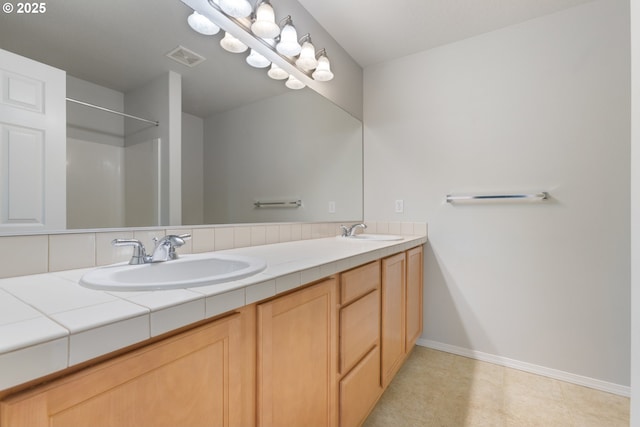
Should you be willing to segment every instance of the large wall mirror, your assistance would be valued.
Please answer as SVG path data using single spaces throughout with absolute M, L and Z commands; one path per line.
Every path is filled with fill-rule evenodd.
M 164 219 L 164 210 L 179 211 L 182 225 L 275 222 L 347 221 L 362 218 L 362 122 L 308 88 L 294 91 L 267 76 L 266 71 L 247 66 L 245 54 L 230 54 L 218 46 L 222 35 L 204 36 L 196 33 L 186 25 L 191 9 L 179 0 L 159 1 L 150 0 L 94 2 L 83 0 L 47 1 L 44 14 L 4 14 L 0 18 L 0 48 L 66 71 L 66 96 L 116 111 L 129 112 L 167 126 L 157 108 L 177 112 L 179 125 L 168 131 L 165 138 L 180 139 L 180 200 L 162 200 L 161 189 L 176 185 L 176 176 L 167 179 L 160 138 L 146 136 L 154 125 L 67 101 L 67 162 L 66 205 L 67 229 L 119 228 L 133 226 L 172 225 Z M 166 56 L 180 46 L 177 56 L 189 57 L 193 51 L 206 59 L 192 68 Z M 300 206 L 257 207 L 256 202 L 299 202 Z M 159 84 L 167 94 L 164 98 L 147 92 Z

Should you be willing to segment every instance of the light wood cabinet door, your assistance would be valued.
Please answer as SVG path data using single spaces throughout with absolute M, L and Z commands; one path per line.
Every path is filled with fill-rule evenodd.
M 340 281 L 340 286 L 341 304 L 345 305 L 358 298 L 365 295 L 373 290 L 378 289 L 380 285 L 380 261 L 376 261 L 359 267 L 341 274 Z
M 337 420 L 337 280 L 330 279 L 259 305 L 258 306 L 258 379 L 257 383 L 258 423 L 259 427 L 292 427 L 311 426 L 315 427 L 336 426 Z
M 406 260 L 405 254 L 401 253 L 382 260 L 381 333 L 381 367 L 383 388 L 387 386 L 403 362 L 405 354 L 405 310 L 406 270 L 405 266 Z
M 248 410 L 242 403 L 243 350 L 241 343 L 241 314 L 236 314 L 129 353 L 41 387 L 2 401 L 0 425 L 4 427 L 28 427 L 47 426 L 54 427 L 93 426 L 133 427 L 218 426 L 238 426 L 247 425 L 242 413 Z
M 347 372 L 375 346 L 379 343 L 380 333 L 380 292 L 377 289 L 347 306 L 342 308 L 340 312 L 340 373 L 343 374 Z
M 362 424 L 382 393 L 382 387 L 380 381 L 380 349 L 377 345 L 363 358 L 358 365 L 341 380 L 340 385 L 340 427 L 357 427 Z
M 407 353 L 411 350 L 422 333 L 423 327 L 423 252 L 422 245 L 407 251 L 407 269 L 406 302 L 406 331 L 405 352 Z

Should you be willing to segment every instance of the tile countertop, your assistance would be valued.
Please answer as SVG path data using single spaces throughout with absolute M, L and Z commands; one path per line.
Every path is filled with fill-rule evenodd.
M 335 237 L 282 243 L 219 251 L 263 258 L 267 261 L 267 268 L 263 272 L 245 279 L 220 284 L 184 289 L 132 292 L 112 292 L 91 290 L 78 285 L 79 278 L 89 269 L 72 270 L 4 279 L 0 279 L 0 390 L 4 390 L 184 326 L 257 302 L 322 278 L 425 243 L 427 238 L 423 236 L 405 236 L 400 241 L 347 241 Z

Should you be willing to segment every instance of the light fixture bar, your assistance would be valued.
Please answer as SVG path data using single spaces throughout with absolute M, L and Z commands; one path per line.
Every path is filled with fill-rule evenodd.
M 228 32 L 242 42 L 262 55 L 270 61 L 278 66 L 307 86 L 322 94 L 322 82 L 315 81 L 312 77 L 296 67 L 290 60 L 282 56 L 264 41 L 260 38 L 253 35 L 250 29 L 250 22 L 245 23 L 241 20 L 230 17 L 225 14 L 213 0 L 180 0 L 185 4 L 202 15 L 206 16 L 210 20 L 222 29 Z

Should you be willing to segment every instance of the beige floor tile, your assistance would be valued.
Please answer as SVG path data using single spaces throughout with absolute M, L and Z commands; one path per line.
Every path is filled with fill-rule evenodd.
M 526 372 L 508 368 L 505 368 L 504 379 L 504 389 L 505 395 L 514 397 L 521 396 L 529 396 L 559 402 L 563 400 L 563 394 L 560 381 Z
M 629 419 L 610 418 L 605 416 L 601 416 L 592 414 L 582 413 L 572 414 L 576 427 L 629 427 Z
M 519 422 L 521 426 L 573 426 L 573 419 L 568 408 L 562 400 L 556 400 L 550 397 L 545 398 L 531 394 L 515 394 L 506 390 L 504 397 L 504 412 L 507 417 L 515 421 Z
M 564 398 L 575 419 L 588 419 L 592 418 L 609 420 L 611 422 L 620 421 L 628 424 L 630 406 L 630 402 L 628 398 L 569 383 L 562 383 L 561 386 Z
M 364 427 L 558 427 L 620 427 L 629 425 L 629 399 L 619 396 L 504 367 L 422 347 L 416 347 L 385 392 L 365 423 Z

